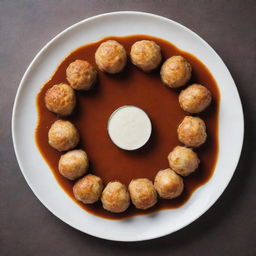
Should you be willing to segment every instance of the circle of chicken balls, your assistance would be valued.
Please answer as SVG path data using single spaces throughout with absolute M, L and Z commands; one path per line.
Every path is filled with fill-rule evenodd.
M 55 121 L 51 126 L 48 133 L 48 143 L 55 149 L 61 152 L 68 151 L 62 155 L 59 160 L 58 167 L 60 174 L 69 180 L 76 181 L 73 187 L 73 193 L 76 199 L 85 204 L 92 204 L 100 200 L 104 209 L 111 212 L 116 213 L 124 212 L 130 205 L 130 200 L 137 209 L 145 210 L 154 206 L 157 202 L 159 197 L 165 199 L 172 199 L 181 195 L 184 189 L 183 177 L 187 176 L 192 173 L 198 168 L 200 161 L 196 153 L 192 148 L 201 146 L 206 140 L 207 136 L 205 123 L 201 118 L 192 116 L 186 116 L 177 128 L 178 139 L 186 146 L 176 146 L 168 155 L 169 168 L 159 171 L 156 175 L 153 183 L 146 178 L 133 179 L 127 187 L 119 181 L 111 181 L 104 187 L 102 179 L 96 175 L 90 174 L 84 175 L 88 172 L 89 166 L 89 159 L 86 152 L 81 149 L 74 149 L 78 144 L 80 139 L 79 134 L 75 126 L 70 121 L 59 120 Z M 97 78 L 97 71 L 90 63 L 84 60 L 75 60 L 66 68 L 66 77 L 69 84 L 62 83 L 54 85 L 46 91 L 45 98 L 45 105 L 48 110 L 60 116 L 67 116 L 73 113 L 76 105 L 76 101 L 75 90 L 84 91 L 91 89 L 96 82 Z M 115 74 L 121 72 L 124 68 L 127 62 L 127 55 L 124 47 L 118 42 L 114 40 L 109 40 L 100 44 L 95 53 L 95 61 L 99 69 L 104 72 L 111 74 Z M 160 75 L 163 83 L 171 88 L 179 88 L 184 86 L 191 78 L 192 68 L 189 62 L 183 56 L 173 56 L 166 60 L 161 67 Z M 157 68 L 160 64 L 162 60 L 161 49 L 159 45 L 153 41 L 147 40 L 142 40 L 134 43 L 131 48 L 130 54 L 131 62 L 143 71 L 149 72 Z M 179 102 L 180 106 L 185 112 L 193 114 L 199 113 L 203 111 L 210 105 L 212 98 L 210 91 L 202 85 L 198 84 L 192 84 L 180 92 L 179 97 Z

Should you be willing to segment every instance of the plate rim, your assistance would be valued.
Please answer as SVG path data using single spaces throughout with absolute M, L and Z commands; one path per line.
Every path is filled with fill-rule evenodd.
M 162 237 L 175 232 L 182 229 L 190 224 L 195 221 L 209 210 L 216 202 L 221 196 L 229 184 L 235 172 L 240 159 L 243 146 L 244 138 L 244 117 L 243 108 L 240 96 L 237 87 L 231 74 L 229 70 L 224 62 L 218 54 L 203 38 L 193 31 L 185 26 L 171 19 L 158 15 L 152 13 L 136 11 L 118 11 L 116 12 L 109 12 L 96 15 L 82 20 L 66 28 L 56 35 L 42 47 L 32 60 L 26 70 L 20 82 L 16 93 L 12 111 L 12 120 L 11 122 L 12 138 L 15 155 L 21 172 L 27 183 L 30 188 L 39 201 L 54 215 L 59 219 L 70 226 L 82 232 L 90 235 L 96 237 L 107 240 L 116 241 L 130 242 L 137 241 L 144 241 Z M 48 205 L 43 199 L 39 197 L 33 186 L 29 180 L 23 168 L 18 152 L 16 142 L 15 121 L 16 114 L 21 90 L 24 85 L 24 81 L 28 74 L 30 70 L 44 51 L 48 48 L 48 46 L 68 31 L 85 22 L 87 22 L 106 16 L 119 15 L 121 14 L 125 14 L 149 16 L 153 18 L 161 19 L 161 20 L 174 23 L 177 26 L 185 30 L 203 42 L 208 48 L 212 50 L 218 59 L 224 64 L 229 75 L 234 85 L 234 89 L 237 95 L 241 110 L 241 138 L 239 148 L 236 159 L 234 161 L 234 170 L 232 170 L 232 174 L 226 182 L 226 184 L 217 197 L 206 207 L 205 207 L 204 211 L 197 214 L 193 220 L 183 223 L 177 228 L 170 232 L 164 232 L 160 235 L 153 235 L 138 239 L 139 238 L 123 239 L 117 239 L 109 238 L 104 235 L 96 235 L 78 228 L 69 223 L 61 216 L 57 216 L 54 211 Z

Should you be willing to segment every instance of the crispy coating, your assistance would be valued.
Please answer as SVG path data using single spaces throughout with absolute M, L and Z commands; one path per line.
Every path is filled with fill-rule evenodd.
M 111 212 L 118 213 L 123 212 L 129 207 L 130 203 L 130 197 L 127 189 L 125 185 L 118 181 L 111 181 L 113 182 L 109 182 L 103 191 L 101 199 L 103 206 L 104 209 Z
M 161 68 L 160 74 L 163 83 L 172 88 L 178 88 L 183 86 L 188 82 L 191 77 L 192 68 L 190 64 L 184 57 L 180 56 L 173 56 L 165 61 Z
M 72 149 L 77 146 L 78 143 L 80 138 L 78 132 L 76 128 L 71 122 L 62 120 L 58 120 L 53 123 L 48 132 L 48 141 L 50 145 L 54 148 L 59 151 L 66 151 Z
M 94 203 L 99 200 L 100 197 L 103 189 L 103 183 L 100 177 L 90 174 L 89 174 L 77 181 L 73 187 L 73 193 L 76 199 L 83 202 L 85 204 L 90 204 Z
M 172 170 L 169 168 L 164 170 L 160 170 L 157 174 L 155 178 L 154 185 L 160 197 L 166 199 L 172 199 L 177 197 L 180 196 L 183 191 L 184 187 L 183 179 Z
M 98 47 L 98 48 L 95 54 L 95 60 L 98 67 L 101 71 L 113 74 L 121 72 L 125 66 L 127 61 L 127 57 L 125 49 L 121 44 L 114 40 L 109 40 L 104 42 Z
M 140 179 L 135 179 L 131 181 L 128 188 L 130 193 L 131 199 L 136 208 L 145 210 L 153 206 L 157 203 L 157 194 L 152 182 L 149 180 L 145 178 L 138 178 Z
M 197 169 L 199 165 L 200 161 L 196 153 L 191 149 L 186 147 L 178 146 L 172 150 L 168 156 L 168 159 L 170 168 L 180 175 L 185 176 L 189 175 Z
M 45 98 L 45 104 L 48 110 L 59 115 L 64 116 L 70 115 L 73 111 L 76 105 L 76 98 L 74 90 L 68 85 L 63 83 L 61 83 L 53 86 L 46 91 Z
M 68 152 L 61 156 L 59 161 L 58 168 L 60 173 L 65 177 L 71 180 L 74 180 L 81 177 L 82 176 L 87 172 L 89 165 L 89 161 L 86 152 L 80 149 L 81 150 L 72 150 Z
M 159 45 L 153 41 L 149 40 L 142 40 L 136 42 L 132 45 L 130 55 L 132 63 L 144 71 L 148 72 L 158 67 L 160 63 L 162 58 L 161 54 L 161 50 Z
M 201 118 L 197 117 L 190 116 L 186 116 L 183 120 L 179 126 L 177 131 L 179 140 L 183 143 L 188 147 L 198 147 L 203 144 L 206 140 L 207 136 L 206 131 L 206 127 L 204 122 Z
M 95 84 L 97 76 L 97 72 L 95 68 L 88 62 L 83 60 L 75 60 L 74 62 L 70 63 L 66 71 L 66 76 L 69 83 L 72 88 L 76 90 L 88 90 Z
M 212 99 L 210 91 L 205 87 L 199 84 L 193 84 L 186 88 L 187 89 L 182 90 L 179 96 L 179 101 L 181 108 L 185 111 L 189 113 L 199 113 L 206 109 L 210 104 Z

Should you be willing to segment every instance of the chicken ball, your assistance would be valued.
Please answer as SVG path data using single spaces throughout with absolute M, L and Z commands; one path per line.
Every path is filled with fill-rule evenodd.
M 129 207 L 130 203 L 130 197 L 127 189 L 125 185 L 118 181 L 111 181 L 113 182 L 109 182 L 103 191 L 101 199 L 103 206 L 104 209 L 111 212 L 118 213 L 123 212 Z
M 185 176 L 189 175 L 197 169 L 199 165 L 200 161 L 197 155 L 192 149 L 186 147 L 180 146 L 178 146 L 173 149 L 168 156 L 168 158 L 169 164 L 172 170 L 173 170 L 180 175 Z
M 83 60 L 75 60 L 74 62 L 70 63 L 66 71 L 66 76 L 69 83 L 72 88 L 78 90 L 89 90 L 95 83 L 97 76 L 97 72 L 95 68 L 88 62 Z
M 101 71 L 113 74 L 121 72 L 125 66 L 127 61 L 127 57 L 125 49 L 121 44 L 114 40 L 109 40 L 107 41 L 102 43 L 98 48 L 95 54 L 95 59 L 96 63 Z
M 157 203 L 157 195 L 156 191 L 152 182 L 146 178 L 138 178 L 140 179 L 135 179 L 131 181 L 128 188 L 130 193 L 131 199 L 136 208 L 145 210 L 153 206 Z
M 48 110 L 59 115 L 64 116 L 70 115 L 73 111 L 76 105 L 76 98 L 74 90 L 68 85 L 63 83 L 61 83 L 53 86 L 46 91 L 45 98 L 45 104 Z
M 187 112 L 190 113 L 197 113 L 201 112 L 207 108 L 210 104 L 212 99 L 210 91 L 205 87 L 199 84 L 193 84 L 186 88 L 187 89 L 182 90 L 179 96 L 179 103 L 182 109 Z
M 186 116 L 183 120 L 179 126 L 177 131 L 178 135 L 178 139 L 188 147 L 197 147 L 203 144 L 206 140 L 207 136 L 206 131 L 206 127 L 204 122 L 201 118 L 197 117 L 190 116 Z
M 187 83 L 191 77 L 192 68 L 190 64 L 184 57 L 180 56 L 173 56 L 165 61 L 161 68 L 160 74 L 162 79 L 163 83 L 172 88 L 177 88 L 181 87 Z
M 153 41 L 147 40 L 142 40 L 136 42 L 132 45 L 130 54 L 131 60 L 134 65 L 147 72 L 157 68 L 158 67 L 160 63 L 162 58 L 161 54 L 161 50 L 159 45 Z
M 60 173 L 65 177 L 71 180 L 74 180 L 82 176 L 87 172 L 89 165 L 89 161 L 86 152 L 82 150 L 73 150 L 68 152 L 61 156 L 59 161 L 58 168 Z
M 56 120 L 51 126 L 48 132 L 48 143 L 55 149 L 59 151 L 66 151 L 72 149 L 77 146 L 78 143 L 80 138 L 78 132 L 76 128 L 71 122 L 62 120 Z
M 155 178 L 154 185 L 160 197 L 166 199 L 172 199 L 177 197 L 180 196 L 183 191 L 184 187 L 183 179 L 177 174 L 172 170 L 169 168 L 164 170 L 160 170 L 157 174 Z
M 89 174 L 77 181 L 73 187 L 73 193 L 76 199 L 83 202 L 85 204 L 90 204 L 94 203 L 99 200 L 100 197 L 103 189 L 103 183 L 100 177 L 90 174 Z

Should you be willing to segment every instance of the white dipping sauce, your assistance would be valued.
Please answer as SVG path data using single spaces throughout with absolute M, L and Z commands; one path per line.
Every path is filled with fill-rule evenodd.
M 110 137 L 114 144 L 116 144 L 119 148 L 127 150 L 135 150 L 141 147 L 146 144 L 150 137 L 152 129 L 151 122 L 147 114 L 141 109 L 137 107 L 133 106 L 122 106 L 113 112 L 109 119 L 108 124 L 108 132 Z

